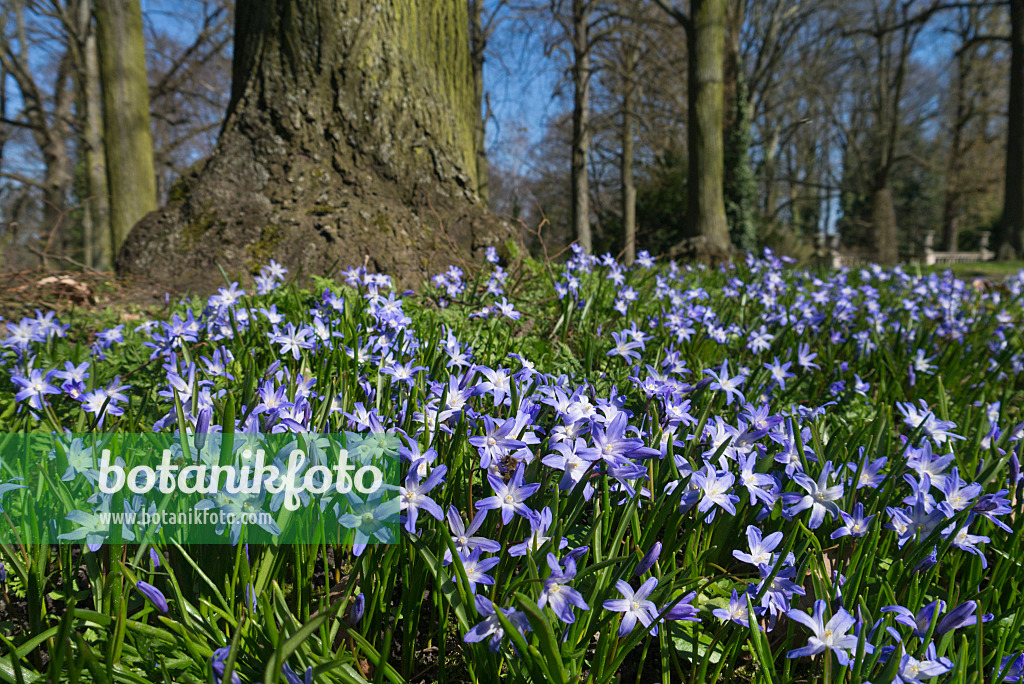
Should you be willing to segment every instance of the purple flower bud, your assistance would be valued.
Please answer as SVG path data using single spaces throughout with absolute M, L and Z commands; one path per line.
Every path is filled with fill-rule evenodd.
M 919 562 L 915 566 L 912 571 L 915 573 L 927 570 L 937 564 L 937 549 L 933 548 L 931 552 Z
M 563 566 L 566 562 L 570 561 L 575 564 L 589 550 L 589 546 L 583 546 L 572 549 L 563 559 Z
M 150 547 L 149 551 L 149 555 L 153 569 L 157 569 L 160 565 L 160 560 L 159 555 L 153 547 Z
M 1010 465 L 1009 488 L 1012 491 L 1018 487 L 1021 480 L 1021 472 L 1019 460 L 1016 451 L 1012 451 L 1009 465 Z
M 944 616 L 937 626 L 935 634 L 940 635 L 955 629 L 971 626 L 977 623 L 977 616 L 974 614 L 978 607 L 976 601 L 970 600 L 959 605 Z M 986 622 L 994 618 L 991 614 L 982 615 L 982 621 Z
M 972 507 L 972 511 L 978 513 L 985 513 L 993 511 L 999 508 L 999 503 L 991 494 L 986 494 L 979 498 L 976 503 Z
M 304 676 L 300 678 L 286 662 L 282 667 L 282 673 L 287 684 L 311 684 L 313 669 L 311 666 L 306 669 Z
M 0 561 L 0 583 L 6 582 L 7 574 L 6 568 L 4 564 Z
M 634 575 L 638 577 L 650 570 L 658 559 L 662 548 L 661 542 L 656 542 L 643 557 L 635 569 Z
M 212 409 L 207 408 L 200 411 L 196 420 L 195 433 L 195 445 L 198 450 L 202 450 L 205 445 L 212 417 Z
M 682 598 L 682 600 L 672 607 L 665 615 L 665 620 L 696 622 L 700 622 L 699 613 L 699 609 L 691 604 L 697 594 L 694 591 Z
M 222 679 L 226 669 L 226 662 L 230 652 L 230 647 L 224 647 L 214 651 L 210 662 L 214 677 L 215 684 L 222 684 Z M 241 680 L 237 672 L 232 672 L 231 680 L 232 684 L 241 684 Z
M 346 619 L 349 625 L 354 626 L 358 624 L 364 615 L 365 609 L 365 597 L 363 593 L 359 593 L 353 600 L 353 604 Z
M 164 614 L 168 613 L 168 603 L 161 591 L 152 585 L 145 582 L 140 581 L 136 583 L 136 587 L 143 596 L 152 603 L 157 610 Z

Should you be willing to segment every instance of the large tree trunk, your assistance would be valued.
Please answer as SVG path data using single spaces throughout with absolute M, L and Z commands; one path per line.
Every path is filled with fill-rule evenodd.
M 139 0 L 96 0 L 94 11 L 96 23 L 103 97 L 105 157 L 110 201 L 111 249 L 115 251 L 122 245 L 133 225 L 148 213 L 156 209 L 156 190 L 149 108 L 149 90 L 146 71 L 145 49 Z
M 942 249 L 951 252 L 957 251 L 962 202 L 962 193 L 960 185 L 961 172 L 963 165 L 962 157 L 963 153 L 963 121 L 959 116 L 961 100 L 958 96 L 957 119 L 953 127 L 949 161 L 947 165 L 943 209 L 943 230 Z
M 484 0 L 470 0 L 469 6 L 470 18 L 471 61 L 475 106 L 477 114 L 474 142 L 476 149 L 476 177 L 477 191 L 481 199 L 486 203 L 489 198 L 489 168 L 486 152 L 486 133 L 487 111 L 484 95 L 483 72 L 488 37 L 483 23 L 483 8 Z
M 80 66 L 78 75 L 83 149 L 88 187 L 88 203 L 86 215 L 91 229 L 91 235 L 83 235 L 84 264 L 102 269 L 110 267 L 113 260 L 105 157 L 103 143 L 102 93 L 95 31 L 92 24 L 91 3 L 83 0 L 79 6 L 79 35 L 83 38 L 79 56 Z
M 1024 0 L 1010 0 L 1011 20 L 1011 56 L 1005 180 L 1004 207 L 1000 228 L 1000 242 L 1011 247 L 1020 255 L 1024 246 Z M 1000 253 L 1010 251 L 1001 245 Z
M 71 244 L 67 214 L 67 201 L 72 187 L 73 179 L 68 145 L 73 97 L 73 93 L 67 86 L 71 63 L 70 54 L 65 52 L 57 68 L 58 74 L 55 83 L 54 105 L 52 126 L 43 131 L 39 130 L 35 133 L 45 165 L 43 195 L 43 247 L 42 266 L 47 269 L 51 266 L 48 257 L 56 251 L 71 252 L 78 246 Z
M 622 218 L 624 235 L 624 260 L 627 265 L 632 265 L 636 256 L 636 191 L 633 172 L 636 94 L 636 67 L 637 51 L 634 45 L 625 47 L 625 62 L 623 66 L 623 86 L 621 144 L 621 158 L 620 162 Z
M 590 127 L 590 108 L 589 97 L 591 82 L 591 58 L 589 40 L 589 27 L 590 15 L 589 0 L 573 0 L 573 44 L 574 52 L 573 67 L 574 97 L 572 142 L 571 149 L 571 217 L 574 234 L 581 247 L 589 254 L 592 250 L 592 239 L 590 222 L 588 160 L 591 134 Z
M 725 0 L 693 0 L 691 18 L 688 28 L 689 65 L 688 70 L 688 136 L 689 156 L 687 236 L 698 238 L 702 244 L 698 249 L 711 258 L 723 258 L 730 250 L 730 241 L 724 206 L 723 183 L 724 164 L 723 151 L 723 68 L 725 33 Z
M 218 283 L 217 263 L 235 279 L 274 258 L 306 274 L 323 273 L 333 266 L 367 264 L 412 286 L 433 270 L 512 235 L 506 225 L 486 212 L 476 192 L 475 102 L 469 51 L 467 3 L 426 0 L 241 0 L 237 3 L 232 96 L 225 125 L 212 156 L 171 187 L 169 206 L 139 222 L 119 255 L 119 268 L 186 287 L 209 288 Z
M 887 183 L 878 181 L 872 193 L 871 214 L 871 225 L 873 233 L 873 242 L 877 251 L 877 259 L 880 264 L 887 265 L 895 265 L 899 261 L 897 219 L 892 195 Z

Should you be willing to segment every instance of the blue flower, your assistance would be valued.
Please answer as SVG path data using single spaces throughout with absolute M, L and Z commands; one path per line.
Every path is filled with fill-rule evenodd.
M 222 684 L 222 680 L 226 670 L 226 662 L 230 654 L 230 647 L 223 647 L 214 651 L 210 661 L 210 664 L 215 684 Z M 241 684 L 241 680 L 237 672 L 233 671 L 231 678 L 231 684 Z
M 312 684 L 313 680 L 313 666 L 308 666 L 301 678 L 286 662 L 282 667 L 282 673 L 287 684 Z
M 470 590 L 476 592 L 476 584 L 493 585 L 495 582 L 494 578 L 486 573 L 494 567 L 501 561 L 500 557 L 496 557 L 485 559 L 480 559 L 484 549 L 478 547 L 465 558 L 460 556 L 459 560 L 462 564 L 468 580 Z
M 750 626 L 749 621 L 750 617 L 747 600 L 748 595 L 746 591 L 741 597 L 734 588 L 727 608 L 713 609 L 712 614 L 721 620 L 735 623 L 747 628 Z M 755 606 L 755 616 L 761 609 Z
M 489 599 L 477 594 L 474 598 L 475 606 L 479 614 L 486 618 L 475 626 L 464 637 L 465 643 L 477 643 L 489 638 L 488 647 L 493 652 L 497 652 L 504 637 L 504 629 L 495 612 L 495 606 Z M 501 609 L 501 611 L 513 626 L 524 632 L 531 629 L 527 618 L 523 613 L 513 608 Z
M 937 658 L 935 643 L 931 643 L 926 650 L 924 659 L 919 660 L 908 653 L 904 652 L 900 659 L 900 663 L 895 682 L 902 684 L 922 684 L 922 680 L 934 678 L 950 671 L 953 667 L 952 661 L 945 657 Z
M 658 583 L 657 578 L 651 577 L 646 581 L 635 592 L 629 584 L 622 580 L 617 580 L 615 587 L 624 598 L 606 600 L 603 604 L 604 609 L 623 613 L 618 633 L 620 637 L 625 636 L 633 631 L 638 621 L 646 628 L 650 628 L 651 635 L 657 635 L 659 627 L 655 623 L 658 617 L 657 606 L 647 598 L 656 587 Z
M 488 510 L 497 509 L 501 511 L 502 520 L 505 525 L 510 523 L 514 515 L 518 514 L 528 519 L 532 519 L 537 514 L 525 504 L 525 500 L 541 488 L 539 483 L 523 484 L 525 465 L 520 463 L 514 472 L 511 480 L 507 483 L 489 472 L 486 478 L 495 494 L 479 501 L 477 507 L 482 510 Z
M 345 618 L 347 624 L 354 626 L 360 622 L 365 612 L 365 594 L 361 592 L 353 598 L 351 606 Z
M 447 470 L 446 465 L 438 465 L 431 470 L 429 475 L 424 481 L 420 480 L 417 464 L 414 464 L 407 473 L 404 486 L 399 489 L 400 510 L 405 511 L 405 529 L 410 533 L 416 533 L 416 522 L 419 510 L 422 509 L 438 520 L 442 520 L 444 516 L 443 512 L 439 505 L 431 498 L 427 494 L 443 480 Z
M 819 527 L 824 520 L 826 513 L 835 519 L 840 513 L 840 507 L 833 502 L 843 497 L 843 484 L 829 486 L 829 477 L 832 471 L 832 462 L 826 462 L 816 482 L 802 473 L 793 473 L 792 480 L 807 491 L 807 495 L 791 494 L 783 494 L 784 498 L 790 500 L 797 499 L 796 503 L 784 512 L 790 517 L 810 507 L 811 513 L 808 526 L 812 529 Z
M 816 600 L 811 615 L 798 610 L 793 610 L 786 613 L 787 617 L 803 625 L 812 631 L 813 635 L 808 638 L 807 646 L 790 651 L 787 657 L 794 658 L 815 655 L 830 650 L 835 654 L 840 664 L 846 666 L 850 661 L 849 650 L 855 650 L 858 645 L 858 637 L 854 634 L 846 634 L 856 623 L 856 619 L 842 607 L 826 622 L 824 618 L 828 603 L 822 600 Z M 873 651 L 873 647 L 866 643 L 865 651 L 869 653 Z
M 463 557 L 468 557 L 475 549 L 479 548 L 488 553 L 498 553 L 501 549 L 500 543 L 485 537 L 474 536 L 484 522 L 487 514 L 486 510 L 478 510 L 469 527 L 465 527 L 457 509 L 450 505 L 447 514 L 447 519 L 452 536 L 452 540 L 458 553 Z M 448 565 L 452 559 L 451 550 L 446 550 L 443 564 Z
M 730 490 L 735 481 L 735 476 L 727 471 L 719 471 L 706 462 L 705 467 L 702 471 L 695 471 L 691 476 L 691 480 L 701 491 L 703 495 L 698 505 L 698 511 L 705 513 L 711 511 L 707 518 L 708 523 L 715 516 L 712 508 L 716 505 L 732 515 L 736 514 L 735 504 L 740 501 L 739 497 L 731 494 Z
M 730 378 L 728 374 L 728 360 L 724 360 L 719 371 L 707 369 L 703 372 L 712 379 L 709 389 L 723 391 L 726 393 L 726 406 L 731 405 L 736 398 L 740 401 L 744 401 L 743 393 L 738 389 L 746 379 L 743 375 L 737 375 Z
M 509 547 L 508 552 L 510 556 L 523 556 L 530 552 L 539 550 L 550 538 L 546 535 L 552 524 L 552 513 L 550 507 L 546 507 L 530 519 L 531 533 L 527 539 L 520 543 Z M 568 540 L 563 537 L 558 544 L 559 549 L 565 548 L 568 544 Z
M 27 400 L 28 405 L 35 410 L 42 410 L 44 406 L 44 397 L 49 394 L 61 394 L 61 390 L 49 382 L 53 374 L 53 370 L 44 376 L 41 369 L 32 369 L 26 377 L 15 374 L 11 376 L 12 382 L 23 389 L 16 393 L 14 398 L 15 402 L 23 402 Z
M 865 516 L 863 504 L 859 501 L 855 506 L 852 515 L 842 511 L 839 512 L 845 524 L 833 532 L 830 536 L 831 539 L 837 539 L 846 536 L 860 537 L 867 534 L 869 526 L 875 515 Z
M 751 524 L 747 527 L 746 534 L 750 551 L 746 553 L 739 550 L 733 550 L 733 556 L 739 560 L 753 565 L 757 567 L 764 565 L 771 566 L 774 562 L 774 556 L 773 552 L 783 540 L 783 533 L 779 531 L 774 532 L 763 538 L 761 530 Z
M 551 572 L 544 582 L 544 587 L 538 602 L 538 607 L 542 608 L 548 604 L 561 621 L 570 624 L 575 623 L 575 616 L 572 609 L 574 606 L 582 610 L 590 610 L 588 606 L 579 592 L 567 583 L 576 577 L 576 563 L 568 559 L 564 569 L 555 556 L 549 552 L 547 556 L 547 562 Z
M 628 361 L 635 360 L 639 360 L 641 356 L 637 349 L 643 350 L 645 346 L 641 342 L 631 339 L 627 331 L 621 332 L 611 332 L 612 336 L 615 342 L 615 347 L 606 353 L 606 356 L 619 356 Z
M 508 418 L 499 425 L 489 416 L 483 416 L 485 434 L 481 436 L 471 436 L 468 441 L 471 445 L 477 448 L 480 458 L 480 467 L 486 469 L 490 467 L 492 463 L 500 460 L 511 451 L 525 447 L 527 443 L 511 436 L 516 426 L 516 418 Z M 482 389 L 485 383 L 477 386 Z
M 1024 676 L 1024 651 L 1004 657 L 1001 662 L 998 672 L 1003 673 L 1003 681 L 1008 682 L 1020 682 Z

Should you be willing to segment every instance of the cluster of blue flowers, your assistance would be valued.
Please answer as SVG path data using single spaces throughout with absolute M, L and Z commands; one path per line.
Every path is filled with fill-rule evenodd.
M 746 261 L 744 276 L 726 271 L 724 298 L 743 304 L 726 312 L 702 284 L 703 269 L 669 263 L 661 268 L 644 252 L 632 268 L 575 250 L 552 286 L 567 310 L 583 316 L 594 294 L 583 284 L 594 277 L 610 283 L 610 319 L 602 322 L 601 373 L 590 378 L 543 372 L 520 349 L 501 364 L 479 362 L 472 329 L 491 318 L 511 326 L 525 315 L 508 300 L 509 277 L 492 250 L 485 278 L 473 280 L 455 266 L 431 279 L 431 302 L 444 309 L 465 302 L 470 313 L 465 329 L 418 330 L 387 277 L 356 268 L 342 272 L 348 291 L 325 290 L 296 311 L 274 298 L 287 274 L 275 261 L 261 271 L 252 297 L 234 283 L 211 296 L 202 310 L 142 324 L 129 332 L 162 364 L 161 416 L 151 428 L 173 431 L 182 416 L 194 433 L 313 433 L 331 428 L 399 434 L 405 472 L 398 498 L 405 534 L 425 538 L 439 532 L 452 540 L 436 549 L 444 565 L 466 578 L 479 619 L 463 636 L 467 643 L 486 642 L 495 653 L 506 644 L 508 623 L 525 634 L 532 626 L 525 613 L 487 591 L 503 558 L 507 573 L 526 574 L 529 563 L 542 570 L 537 605 L 570 626 L 586 611 L 617 613 L 620 638 L 641 627 L 654 635 L 666 621 L 774 631 L 791 621 L 809 633 L 806 644 L 787 653 L 793 659 L 831 652 L 841 666 L 877 650 L 882 664 L 898 658 L 895 682 L 919 682 L 950 672 L 955 662 L 935 643 L 942 635 L 993 619 L 970 598 L 949 609 L 940 598 L 920 606 L 888 605 L 870 622 L 852 595 L 841 554 L 863 543 L 913 561 L 912 573 L 926 574 L 938 564 L 988 563 L 993 534 L 1011 533 L 1014 513 L 1020 515 L 1022 426 L 1004 423 L 1007 405 L 995 400 L 978 405 L 990 429 L 983 435 L 961 435 L 937 404 L 909 394 L 874 413 L 870 404 L 882 389 L 855 359 L 890 364 L 889 345 L 906 348 L 905 389 L 934 387 L 945 350 L 984 329 L 986 367 L 975 369 L 973 384 L 999 383 L 1024 373 L 1024 353 L 1014 339 L 1023 314 L 1024 278 L 1009 279 L 1000 290 L 982 291 L 952 277 L 873 268 L 825 275 L 791 270 L 770 251 Z M 735 523 L 745 545 L 732 551 L 727 599 L 680 587 L 651 600 L 664 578 L 659 565 L 687 541 L 665 537 L 627 562 L 611 594 L 587 595 L 582 575 L 597 560 L 590 547 L 563 535 L 558 504 L 574 497 L 653 509 L 669 508 L 696 527 Z M 132 389 L 116 377 L 98 385 L 91 376 L 126 333 L 122 325 L 95 335 L 89 360 L 48 369 L 39 365 L 37 351 L 68 332 L 50 313 L 8 324 L 4 359 L 20 410 L 45 421 L 55 401 L 76 401 L 99 430 L 123 415 Z M 239 383 L 248 345 L 274 349 L 274 361 L 261 369 L 255 402 L 239 408 L 234 425 L 216 424 L 216 404 Z M 861 416 L 879 420 L 882 412 L 898 412 L 903 424 L 900 446 L 881 451 L 869 439 L 837 449 L 830 431 Z M 359 394 L 345 397 L 317 368 L 335 350 L 350 360 Z M 795 554 L 795 538 L 833 540 L 837 550 L 809 593 L 812 545 Z M 460 467 L 439 457 L 439 439 L 465 438 L 473 462 Z M 956 449 L 968 443 L 991 454 L 974 472 L 963 472 Z M 360 530 L 354 553 L 361 554 L 381 526 L 371 518 Z M 1011 655 L 1002 663 L 1008 682 L 1020 677 L 1024 655 Z M 156 588 L 140 583 L 138 590 L 165 613 L 168 605 Z M 468 496 L 451 505 L 447 489 L 457 484 Z M 802 341 L 787 350 L 775 342 L 785 333 Z M 907 321 L 927 321 L 926 336 Z

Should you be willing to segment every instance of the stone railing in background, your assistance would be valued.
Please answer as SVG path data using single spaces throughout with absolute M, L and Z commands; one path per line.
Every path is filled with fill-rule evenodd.
M 989 248 L 990 233 L 986 231 L 979 232 L 979 252 L 946 252 L 934 250 L 934 231 L 927 231 L 924 240 L 924 252 L 918 261 L 923 265 L 930 266 L 934 265 L 983 262 L 993 259 L 996 255 Z M 815 249 L 821 260 L 832 268 L 853 267 L 869 265 L 874 261 L 870 256 L 863 254 L 844 254 L 840 252 L 839 234 L 828 235 L 827 248 L 821 236 L 815 237 Z
M 929 231 L 925 233 L 924 245 L 923 264 L 928 266 L 942 264 L 969 263 L 992 260 L 995 255 L 989 248 L 990 233 L 986 231 L 979 232 L 979 252 L 942 252 L 934 251 L 934 231 Z

